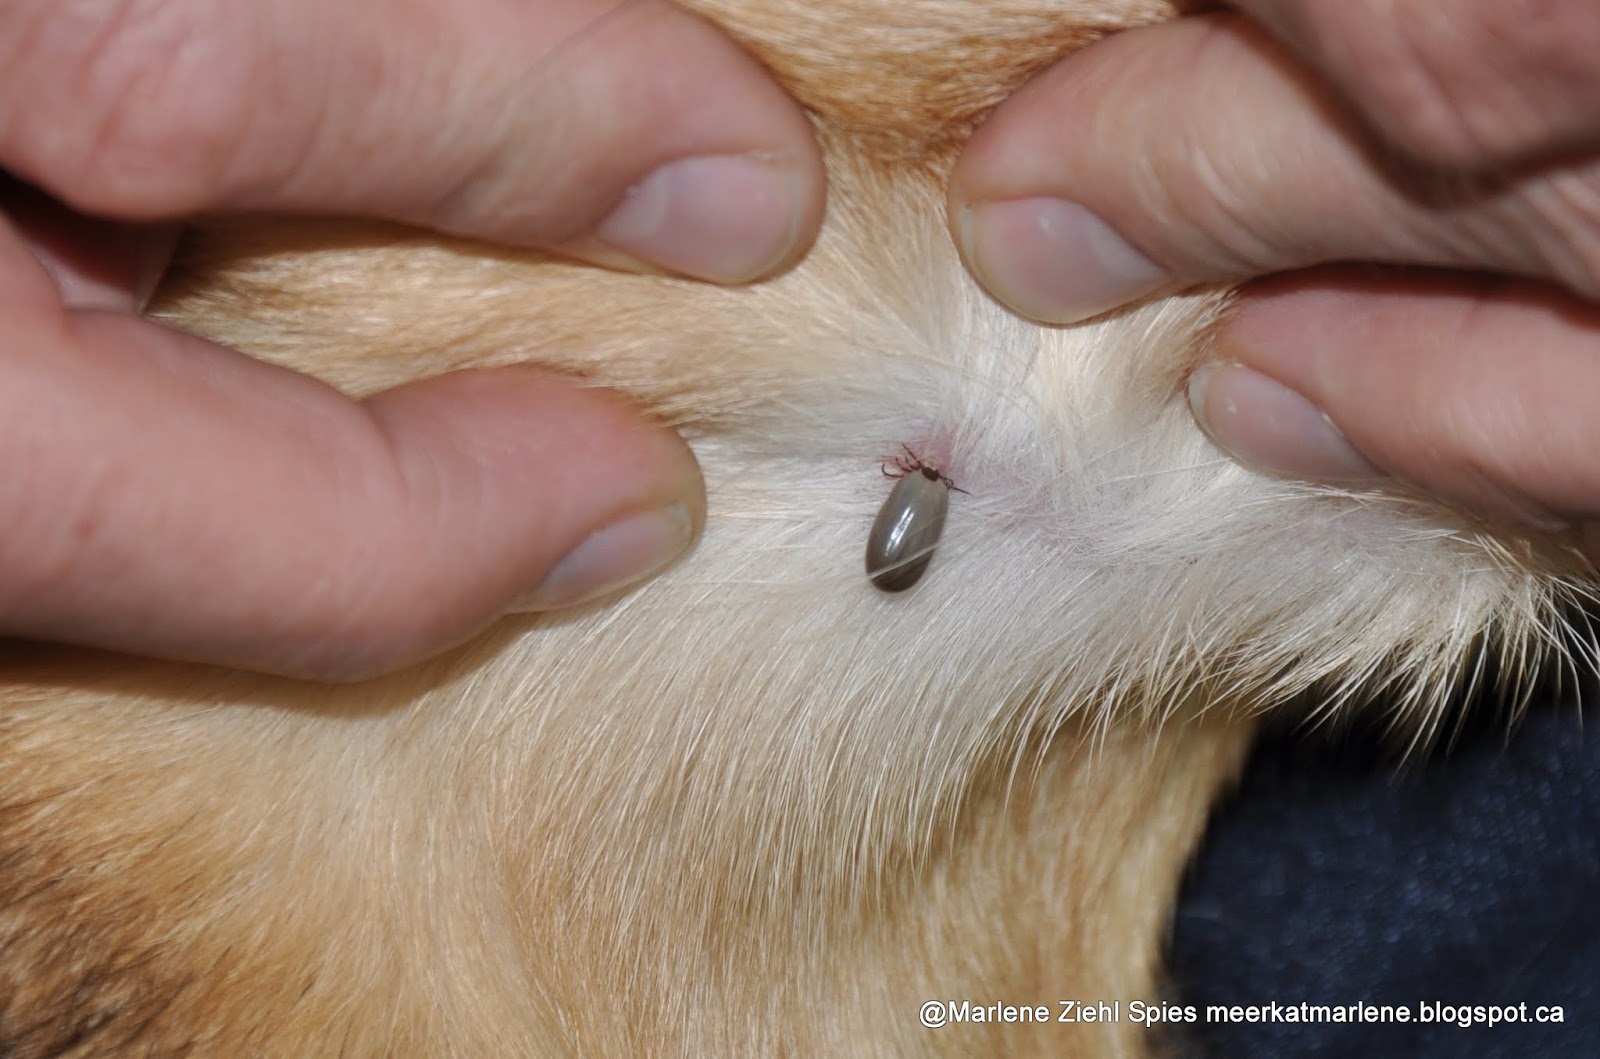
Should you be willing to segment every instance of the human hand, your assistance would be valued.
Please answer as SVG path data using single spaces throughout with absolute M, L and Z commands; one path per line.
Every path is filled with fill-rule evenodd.
M 0 174 L 0 310 L 8 325 L 0 351 L 0 442 L 7 460 L 0 486 L 0 632 L 304 676 L 347 679 L 391 668 L 463 640 L 505 611 L 562 607 L 654 572 L 688 545 L 703 517 L 703 483 L 688 447 L 617 398 L 529 368 L 454 373 L 355 402 L 313 380 L 156 325 L 136 315 L 171 253 L 172 221 L 203 211 L 266 210 L 374 215 L 517 245 L 551 247 L 618 267 L 659 268 L 717 281 L 740 282 L 781 269 L 809 246 L 820 220 L 824 176 L 807 120 L 754 61 L 709 24 L 661 0 L 450 0 L 144 4 L 15 0 L 0 15 L 0 166 L 74 208 L 72 213 Z
M 1600 10 L 1589 2 L 1236 0 L 1237 12 L 1192 17 L 1114 35 L 1055 65 L 996 110 L 957 163 L 951 185 L 952 224 L 969 266 L 990 291 L 1023 315 L 1071 323 L 1161 289 L 1287 273 L 1249 286 L 1190 382 L 1190 402 L 1207 433 L 1243 462 L 1275 473 L 1337 483 L 1398 478 L 1480 513 L 1549 529 L 1582 525 L 1591 556 L 1600 554 L 1600 422 L 1592 396 L 1600 390 Z M 1355 261 L 1461 270 L 1424 273 L 1312 266 Z

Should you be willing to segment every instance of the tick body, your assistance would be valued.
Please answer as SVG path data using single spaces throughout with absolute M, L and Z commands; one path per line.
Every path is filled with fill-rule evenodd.
M 867 544 L 866 571 L 873 585 L 886 592 L 899 592 L 912 587 L 925 573 L 942 534 L 949 505 L 949 494 L 956 487 L 933 466 L 923 462 L 907 449 L 908 458 L 895 459 L 896 475 L 885 466 L 884 474 L 898 479 L 874 521 Z

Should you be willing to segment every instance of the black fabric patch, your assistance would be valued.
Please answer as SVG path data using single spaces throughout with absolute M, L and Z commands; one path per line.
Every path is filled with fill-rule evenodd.
M 1401 765 L 1377 732 L 1351 732 L 1337 738 L 1270 735 L 1254 753 L 1237 794 L 1218 811 L 1181 895 L 1168 960 L 1179 1003 L 1197 1005 L 1202 1020 L 1184 1033 L 1202 1055 L 1242 1059 L 1304 1056 L 1515 1057 L 1600 1056 L 1600 711 L 1578 708 L 1577 696 L 1549 693 L 1508 734 L 1503 710 L 1477 710 L 1451 747 Z M 1562 1005 L 1565 1023 L 1485 1025 L 1263 1022 L 1252 1024 L 1204 1021 L 1206 1005 L 1265 1005 L 1280 1004 L 1404 1004 L 1415 1020 L 1422 1004 L 1517 1006 Z

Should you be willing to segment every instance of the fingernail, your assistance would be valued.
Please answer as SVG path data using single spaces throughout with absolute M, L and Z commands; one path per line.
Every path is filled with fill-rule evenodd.
M 1094 213 L 1075 203 L 1051 197 L 968 205 L 961 210 L 957 225 L 968 265 L 990 294 L 1023 316 L 1050 323 L 1075 323 L 1142 297 L 1165 286 L 1171 277 L 1128 243 Z
M 1236 363 L 1209 360 L 1194 371 L 1188 386 L 1188 399 L 1195 418 L 1214 442 L 1244 465 L 1270 474 L 1332 484 L 1380 481 L 1387 477 L 1354 450 L 1327 415 L 1304 397 L 1263 374 Z
M 662 166 L 629 190 L 615 210 L 596 227 L 595 237 L 604 244 L 665 269 L 716 282 L 739 284 L 770 272 L 790 254 L 797 239 L 803 206 L 798 173 L 753 156 L 709 156 L 690 158 Z
M 568 606 L 609 593 L 642 580 L 666 566 L 686 549 L 693 537 L 693 524 L 683 504 L 672 504 L 660 509 L 626 518 L 595 531 L 555 565 L 538 588 L 507 608 L 509 613 L 538 612 Z

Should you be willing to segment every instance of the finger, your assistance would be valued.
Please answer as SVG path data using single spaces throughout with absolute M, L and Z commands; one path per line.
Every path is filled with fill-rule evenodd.
M 171 261 L 178 237 L 178 227 L 170 224 L 136 225 L 103 221 L 78 214 L 53 199 L 0 171 L 0 214 L 6 217 L 24 244 L 52 278 L 63 303 L 72 308 L 138 312 L 144 308 Z
M 673 432 L 646 422 L 620 398 L 529 369 L 462 372 L 398 388 L 358 405 L 318 382 L 125 315 L 37 311 L 40 275 L 12 284 L 0 307 L 12 324 L 1 347 L 9 376 L 0 396 L 6 476 L 0 484 L 0 516 L 8 544 L 0 555 L 0 629 L 8 633 L 320 678 L 359 676 L 394 667 L 466 638 L 509 609 L 546 609 L 614 590 L 659 568 L 687 546 L 703 516 L 703 489 L 693 457 Z M 27 253 L 12 242 L 0 267 L 14 274 Z
M 995 112 L 974 138 L 953 172 L 951 209 L 967 263 L 993 294 L 1020 312 L 1042 320 L 1069 323 L 1164 288 L 1247 277 L 1334 261 L 1364 260 L 1497 270 L 1558 279 L 1585 296 L 1600 296 L 1600 236 L 1595 219 L 1600 163 L 1526 176 L 1510 183 L 1422 183 L 1373 146 L 1364 130 L 1263 32 L 1237 16 L 1209 16 L 1130 31 L 1091 46 L 1042 75 Z
M 1436 0 L 1426 3 L 1395 3 L 1391 0 L 1348 0 L 1335 4 L 1302 0 L 1233 0 L 1236 7 L 1249 12 L 1328 79 L 1392 148 L 1432 166 L 1452 168 L 1502 167 L 1592 146 L 1600 139 L 1600 8 L 1588 0 L 1555 0 L 1531 5 L 1500 0 Z
M 721 281 L 748 280 L 785 266 L 809 245 L 821 217 L 822 175 L 818 152 L 805 117 L 755 61 L 707 22 L 663 0 L 363 0 L 334 4 L 303 0 L 266 5 L 17 0 L 0 20 L 0 156 L 12 169 L 87 213 L 127 220 L 171 218 L 222 208 L 373 214 L 497 241 L 554 246 L 571 243 L 617 262 L 656 267 Z
M 1266 281 L 1248 290 L 1216 337 L 1217 359 L 1198 369 L 1190 386 L 1190 402 L 1206 432 L 1243 462 L 1272 473 L 1330 482 L 1399 479 L 1490 518 L 1551 530 L 1600 518 L 1600 417 L 1594 416 L 1592 395 L 1600 386 L 1600 311 L 1538 286 L 1454 277 L 1385 277 L 1324 270 Z

